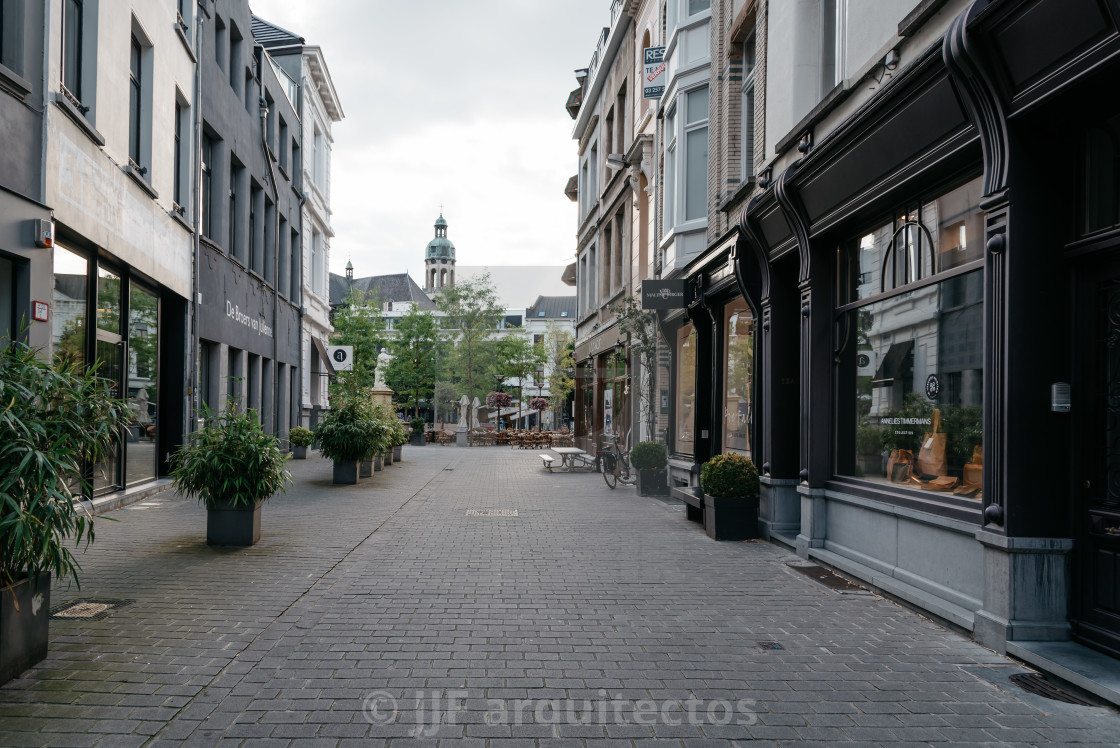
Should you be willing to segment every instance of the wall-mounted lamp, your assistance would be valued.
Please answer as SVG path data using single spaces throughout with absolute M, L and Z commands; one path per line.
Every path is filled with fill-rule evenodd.
M 813 142 L 812 131 L 803 134 L 798 143 L 797 150 L 806 155 L 812 148 Z
M 900 62 L 900 56 L 899 52 L 896 48 L 890 50 L 885 57 L 883 63 L 887 70 L 893 71 L 897 68 Z

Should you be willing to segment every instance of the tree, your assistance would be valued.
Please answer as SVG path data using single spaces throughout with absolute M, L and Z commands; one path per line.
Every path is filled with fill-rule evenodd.
M 456 401 L 457 391 L 455 387 L 452 383 L 445 381 L 439 381 L 435 383 L 434 392 L 434 397 L 436 405 L 436 419 L 442 417 L 445 423 L 454 421 L 454 402 Z
M 502 374 L 507 378 L 517 378 L 519 389 L 523 386 L 525 379 L 544 366 L 546 358 L 543 346 L 534 345 L 524 331 L 514 331 L 497 341 L 495 361 L 495 374 Z M 524 392 L 519 392 L 519 401 L 524 401 Z M 520 420 L 522 409 L 519 403 L 518 412 L 518 420 Z
M 414 408 L 414 415 L 418 415 L 420 400 L 433 400 L 435 385 L 435 361 L 438 344 L 438 326 L 434 315 L 429 310 L 421 310 L 415 305 L 397 321 L 397 335 L 392 341 L 392 352 L 394 356 L 386 376 L 386 384 L 397 393 L 399 402 L 406 408 Z
M 356 289 L 351 289 L 344 299 L 344 305 L 335 311 L 332 322 L 335 331 L 331 341 L 336 345 L 354 346 L 352 375 L 361 386 L 373 387 L 377 356 L 381 348 L 385 346 L 385 325 L 378 306 L 376 290 L 367 293 Z
M 575 390 L 574 367 L 574 336 L 570 331 L 557 328 L 550 320 L 545 341 L 546 364 L 550 372 L 548 376 L 550 395 L 550 402 L 556 424 L 562 423 L 560 417 L 569 398 Z
M 477 397 L 483 401 L 492 379 L 495 345 L 494 337 L 504 313 L 488 273 L 480 277 L 461 282 L 444 290 L 437 300 L 438 307 L 447 315 L 444 321 L 445 329 L 451 337 L 455 347 L 447 355 L 450 380 L 470 399 Z
M 628 296 L 617 304 L 611 306 L 611 310 L 616 316 L 620 332 L 624 335 L 629 335 L 629 350 L 636 358 L 638 364 L 634 385 L 638 393 L 640 419 L 646 430 L 644 438 L 652 438 L 655 433 L 655 406 L 654 375 L 656 363 L 657 341 L 657 325 L 655 312 L 643 310 L 634 298 Z

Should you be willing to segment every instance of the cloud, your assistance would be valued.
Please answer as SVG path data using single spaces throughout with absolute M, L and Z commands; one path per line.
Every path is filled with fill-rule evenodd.
M 563 108 L 568 94 L 577 85 L 571 72 L 588 64 L 601 27 L 609 21 L 609 0 L 570 0 L 562 4 L 506 0 L 389 2 L 385 0 L 253 0 L 253 12 L 321 46 L 347 118 L 333 127 L 332 189 L 333 229 L 331 269 L 338 273 L 352 259 L 358 276 L 408 271 L 420 280 L 424 251 L 442 204 L 459 262 L 466 265 L 507 264 L 566 264 L 575 251 L 576 207 L 562 193 L 567 180 L 576 170 L 576 145 L 571 138 L 572 122 Z

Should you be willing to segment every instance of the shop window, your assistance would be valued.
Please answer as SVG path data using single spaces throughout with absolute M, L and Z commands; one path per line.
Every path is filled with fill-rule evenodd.
M 158 413 L 158 296 L 132 283 L 129 294 L 128 357 L 128 403 L 133 416 L 126 438 L 126 485 L 154 479 L 157 475 L 158 449 L 157 427 L 159 422 Z
M 88 281 L 89 263 L 85 258 L 56 243 L 54 250 L 54 288 L 52 296 L 51 318 L 53 355 L 57 358 L 68 357 L 78 361 L 86 361 L 86 319 L 88 311 Z
M 594 372 L 590 362 L 583 362 L 576 367 L 577 405 L 576 436 L 590 436 L 594 417 Z
M 724 365 L 723 380 L 723 451 L 741 453 L 751 457 L 750 427 L 753 420 L 752 402 L 753 379 L 754 335 L 753 317 L 745 301 L 740 298 L 726 305 L 724 311 L 723 334 Z
M 922 490 L 955 500 L 968 501 L 980 499 L 982 462 L 983 324 L 983 215 L 977 207 L 982 191 L 978 180 L 900 213 L 893 221 L 850 242 L 838 252 L 841 306 L 837 318 L 839 361 L 837 377 L 837 474 L 883 484 Z
M 695 420 L 694 407 L 696 391 L 696 356 L 697 338 L 693 324 L 687 323 L 678 331 L 676 343 L 677 380 L 674 425 L 674 446 L 677 453 L 691 455 L 694 450 L 694 426 Z
M 0 348 L 6 348 L 13 340 L 18 338 L 20 331 L 19 326 L 16 322 L 17 318 L 16 305 L 16 264 L 0 254 Z

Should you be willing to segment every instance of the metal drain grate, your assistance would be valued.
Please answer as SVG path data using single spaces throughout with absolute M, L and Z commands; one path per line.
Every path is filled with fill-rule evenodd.
M 1053 700 L 1074 705 L 1095 707 L 1100 705 L 1064 689 L 1037 673 L 1021 673 L 1009 676 L 1009 680 L 1014 684 L 1029 693 Z
M 466 517 L 518 517 L 519 514 L 517 509 L 466 509 Z
M 70 601 L 53 609 L 50 615 L 51 619 L 93 621 L 100 620 L 106 617 L 114 610 L 131 604 L 134 600 L 118 599 L 86 599 L 82 598 Z
M 759 641 L 757 643 L 759 648 L 765 650 L 783 650 L 784 648 L 780 643 L 771 641 Z
M 832 589 L 839 591 L 863 591 L 862 587 L 854 584 L 830 570 L 818 565 L 802 565 L 786 564 L 789 568 Z

